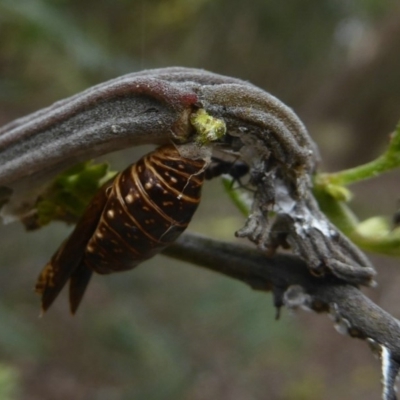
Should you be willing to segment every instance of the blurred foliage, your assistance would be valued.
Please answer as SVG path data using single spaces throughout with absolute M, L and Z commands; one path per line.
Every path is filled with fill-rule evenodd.
M 65 298 L 61 298 L 44 318 L 38 320 L 39 302 L 32 290 L 36 276 L 68 233 L 66 226 L 54 224 L 34 234 L 27 234 L 20 225 L 0 226 L 0 356 L 0 399 L 82 400 L 169 399 L 199 400 L 213 398 L 221 400 L 264 399 L 373 399 L 379 397 L 379 370 L 365 367 L 372 364 L 368 349 L 354 340 L 338 337 L 328 320 L 302 314 L 294 318 L 285 312 L 281 321 L 275 322 L 271 296 L 257 293 L 224 277 L 160 257 L 145 263 L 133 272 L 107 277 L 96 276 L 76 317 L 69 317 Z M 373 57 L 374 47 L 389 21 L 400 21 L 397 0 L 325 0 L 289 1 L 254 0 L 250 2 L 231 0 L 0 0 L 0 124 L 30 112 L 106 79 L 145 68 L 179 65 L 203 68 L 249 80 L 278 96 L 311 121 L 327 99 L 349 94 L 351 86 L 346 82 L 341 92 L 333 94 L 326 89 L 328 82 L 335 88 L 338 76 Z M 228 203 L 217 181 L 205 186 L 203 201 L 190 229 L 230 240 L 243 221 L 233 205 Z M 385 87 L 396 88 L 399 81 L 398 69 L 390 70 L 390 62 L 378 62 L 373 67 L 383 72 L 379 79 L 366 75 L 361 87 L 355 87 L 344 111 L 351 115 L 353 107 L 363 103 L 363 127 L 368 126 L 376 108 L 381 107 L 383 116 L 398 105 L 395 90 L 375 95 L 370 84 L 379 87 L 388 76 Z M 338 125 L 339 118 L 322 123 L 335 129 L 318 131 L 316 136 L 327 164 L 337 162 L 350 139 L 346 126 Z M 108 159 L 122 168 L 137 159 L 140 151 L 131 150 Z M 363 129 L 354 133 L 354 141 L 376 148 L 386 140 L 381 130 L 375 134 L 376 140 L 363 140 Z M 387 184 L 384 198 L 375 207 L 388 208 L 398 192 L 395 184 Z M 381 299 L 387 305 L 398 303 L 397 289 L 386 289 Z M 377 188 L 370 186 L 358 208 L 372 207 L 365 203 L 375 195 Z M 388 48 L 386 53 L 395 56 L 398 48 Z M 388 275 L 386 284 L 395 284 L 397 280 Z M 383 121 L 391 127 L 396 123 L 388 118 Z M 376 99 L 372 106 L 364 99 Z M 351 158 L 355 163 L 358 156 L 356 151 Z
M 0 400 L 15 400 L 17 395 L 18 379 L 18 373 L 14 368 L 4 364 L 0 364 Z

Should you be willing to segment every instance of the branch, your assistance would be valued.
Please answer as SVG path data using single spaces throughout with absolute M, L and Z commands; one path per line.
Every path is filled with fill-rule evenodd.
M 284 147 L 293 143 L 285 143 L 279 148 L 283 156 L 299 159 L 301 164 L 308 163 L 310 148 L 316 149 L 304 126 L 293 111 L 273 96 L 247 82 L 197 69 L 175 67 L 150 70 L 129 74 L 98 85 L 74 96 L 55 103 L 49 107 L 12 122 L 0 129 L 0 206 L 8 201 L 6 213 L 20 215 L 30 210 L 42 187 L 62 171 L 82 161 L 132 146 L 147 144 L 162 144 L 186 139 L 194 129 L 190 123 L 190 114 L 199 108 L 206 108 L 212 116 L 224 118 L 232 129 L 251 130 L 257 129 L 278 134 L 283 130 L 288 132 L 287 137 L 294 136 L 299 143 L 295 151 L 283 152 Z
M 196 92 L 202 85 L 237 84 L 250 88 L 256 88 L 247 82 L 201 70 L 177 67 L 148 70 L 130 74 L 99 84 L 69 98 L 59 101 L 48 107 L 16 120 L 0 128 L 0 159 L 2 163 L 0 174 L 0 185 L 8 186 L 21 179 L 30 180 L 37 174 L 50 178 L 55 175 L 54 168 L 58 170 L 95 157 L 131 146 L 146 144 L 163 144 L 174 138 L 185 135 L 188 128 L 188 111 L 200 100 Z M 25 174 L 29 167 L 29 177 Z
M 282 304 L 291 308 L 304 307 L 319 312 L 327 312 L 333 317 L 337 330 L 350 336 L 366 340 L 375 349 L 382 359 L 382 368 L 384 368 L 384 361 L 389 362 L 390 368 L 382 371 L 384 387 L 387 393 L 385 399 L 396 399 L 394 389 L 394 382 L 400 363 L 400 322 L 378 306 L 363 294 L 357 287 L 347 284 L 332 276 L 317 278 L 311 274 L 305 262 L 298 258 L 287 254 L 278 254 L 271 258 L 266 257 L 264 253 L 251 247 L 218 241 L 191 233 L 185 233 L 173 244 L 164 251 L 165 255 L 197 265 L 236 279 L 247 284 L 255 290 L 272 291 L 274 295 L 275 305 L 279 308 Z

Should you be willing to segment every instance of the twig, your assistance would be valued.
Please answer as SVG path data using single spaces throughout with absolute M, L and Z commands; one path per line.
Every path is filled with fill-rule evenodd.
M 167 68 L 159 70 L 150 70 L 126 75 L 90 88 L 83 92 L 55 103 L 51 106 L 14 121 L 0 128 L 0 158 L 2 167 L 0 171 L 0 186 L 11 185 L 21 179 L 30 180 L 37 174 L 48 179 L 55 175 L 61 169 L 85 160 L 128 147 L 144 144 L 161 144 L 187 133 L 189 122 L 189 112 L 198 100 L 196 89 L 201 85 L 210 85 L 232 83 L 252 86 L 243 81 L 202 71 L 183 68 Z
M 390 350 L 394 359 L 400 363 L 400 322 L 380 308 L 362 293 L 357 287 L 347 284 L 332 276 L 321 278 L 316 277 L 311 274 L 305 262 L 297 257 L 287 254 L 278 254 L 273 257 L 268 257 L 262 252 L 252 247 L 218 241 L 210 238 L 187 232 L 180 237 L 177 241 L 162 252 L 167 255 L 223 274 L 246 283 L 254 289 L 265 291 L 276 290 L 283 293 L 291 286 L 298 285 L 302 287 L 305 293 L 311 296 L 310 308 L 318 312 L 324 311 L 329 312 L 334 303 L 341 316 L 348 321 L 351 335 L 363 338 L 369 338 L 379 343 L 384 343 Z
M 193 130 L 189 121 L 191 112 L 205 106 L 213 116 L 224 118 L 231 126 L 254 130 L 255 124 L 260 130 L 271 132 L 287 131 L 287 137 L 293 135 L 299 143 L 297 152 L 282 152 L 282 157 L 309 158 L 310 148 L 316 149 L 303 125 L 293 111 L 273 96 L 247 82 L 197 69 L 175 67 L 150 70 L 129 74 L 98 85 L 76 95 L 56 103 L 49 107 L 12 122 L 0 129 L 0 206 L 8 201 L 6 214 L 17 215 L 28 212 L 43 186 L 63 170 L 78 163 L 110 152 L 144 144 L 162 144 L 186 138 Z M 247 112 L 251 107 L 252 115 Z
M 283 305 L 293 308 L 305 307 L 318 312 L 326 312 L 331 315 L 339 332 L 349 334 L 350 336 L 366 340 L 382 359 L 382 379 L 386 393 L 384 399 L 396 399 L 394 388 L 394 378 L 397 374 L 400 363 L 400 322 L 373 302 L 360 291 L 357 287 L 347 284 L 332 276 L 317 278 L 311 274 L 305 262 L 298 258 L 287 254 L 278 254 L 273 257 L 268 257 L 262 252 L 251 247 L 218 241 L 191 233 L 185 233 L 172 245 L 163 251 L 165 255 L 203 267 L 244 282 L 254 289 L 273 292 L 276 307 Z M 385 360 L 388 368 L 384 370 Z

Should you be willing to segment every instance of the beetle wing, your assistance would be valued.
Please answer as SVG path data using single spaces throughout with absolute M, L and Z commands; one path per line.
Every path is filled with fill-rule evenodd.
M 86 272 L 82 272 L 83 268 L 78 268 L 82 263 L 86 247 L 88 242 L 95 230 L 108 198 L 108 190 L 112 183 L 107 181 L 99 190 L 89 204 L 70 236 L 60 247 L 40 274 L 35 287 L 36 292 L 41 295 L 42 307 L 44 313 L 51 305 L 67 282 L 76 270 L 84 274 L 85 277 L 79 285 L 84 287 L 80 289 L 80 299 L 83 295 L 84 289 L 88 284 L 90 277 Z M 77 288 L 80 277 L 75 274 L 73 288 Z M 79 296 L 74 294 L 74 298 Z M 78 288 L 74 292 L 78 292 Z

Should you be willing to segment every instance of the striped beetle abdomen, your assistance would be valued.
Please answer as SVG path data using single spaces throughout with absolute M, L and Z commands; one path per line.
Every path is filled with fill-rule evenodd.
M 98 273 L 107 273 L 129 269 L 159 252 L 178 237 L 186 228 L 199 204 L 202 185 L 204 180 L 204 172 L 205 162 L 201 160 L 184 159 L 179 154 L 177 149 L 173 146 L 165 146 L 149 154 L 125 170 L 116 177 L 112 186 L 108 190 L 108 199 L 96 230 L 89 241 L 85 253 L 85 264 Z
M 48 309 L 66 283 L 70 281 L 70 307 L 73 314 L 79 305 L 93 272 L 104 274 L 131 269 L 161 251 L 173 241 L 185 230 L 198 206 L 207 162 L 202 158 L 195 159 L 182 157 L 174 145 L 166 145 L 145 156 L 122 172 L 101 188 L 90 203 L 70 236 L 62 245 L 42 271 L 36 285 L 36 291 L 41 294 L 43 311 Z

